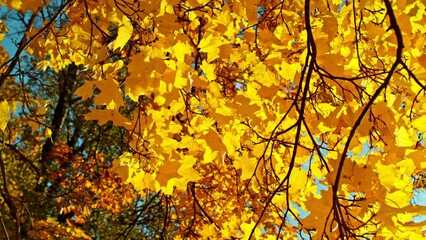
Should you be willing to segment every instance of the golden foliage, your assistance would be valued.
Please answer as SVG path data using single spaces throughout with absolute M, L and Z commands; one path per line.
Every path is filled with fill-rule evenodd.
M 81 207 L 75 212 L 83 212 L 80 197 L 91 208 L 103 207 L 115 212 L 121 212 L 120 206 L 131 203 L 133 196 L 117 175 L 134 186 L 142 197 L 153 191 L 172 196 L 174 209 L 170 216 L 179 222 L 180 232 L 175 238 L 259 239 L 264 238 L 294 239 L 297 235 L 315 239 L 330 238 L 384 238 L 419 239 L 425 236 L 425 229 L 411 220 L 415 216 L 424 215 L 425 208 L 411 204 L 417 188 L 424 188 L 426 113 L 425 76 L 425 4 L 420 1 L 290 1 L 234 0 L 88 1 L 73 1 L 66 12 L 70 22 L 35 39 L 29 44 L 28 50 L 39 59 L 38 68 L 59 71 L 73 62 L 90 70 L 89 79 L 75 92 L 84 99 L 93 98 L 98 107 L 85 115 L 86 120 L 97 120 L 101 126 L 109 121 L 129 132 L 129 150 L 114 161 L 114 172 L 96 162 L 103 156 L 96 153 L 87 158 L 66 159 L 67 149 L 60 150 L 55 158 L 58 166 L 69 164 L 67 172 L 61 166 L 52 176 L 65 188 L 72 188 L 77 197 L 67 200 L 66 204 Z M 91 175 L 94 167 L 101 168 L 102 179 Z M 100 198 L 93 202 L 92 194 Z M 130 105 L 130 111 L 124 111 Z

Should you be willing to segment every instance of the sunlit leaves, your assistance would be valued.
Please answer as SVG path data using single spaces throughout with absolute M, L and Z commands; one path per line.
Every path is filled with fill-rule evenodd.
M 426 132 L 426 115 L 422 116 L 418 118 L 417 118 L 412 122 L 412 126 L 417 130 L 422 132 Z
M 407 129 L 403 127 L 398 128 L 395 133 L 396 141 L 396 145 L 400 147 L 410 147 L 414 145 L 417 139 L 413 130 L 414 129 Z
M 424 25 L 425 17 L 424 4 L 418 2 L 406 3 L 383 1 L 245 1 L 172 1 L 165 0 L 129 3 L 120 1 L 97 1 L 86 6 L 78 3 L 67 11 L 71 23 L 63 27 L 69 38 L 48 33 L 43 41 L 47 49 L 31 45 L 34 55 L 40 58 L 38 69 L 58 71 L 72 61 L 87 68 L 87 81 L 75 92 L 85 100 L 93 100 L 95 106 L 85 116 L 85 120 L 96 120 L 100 126 L 110 121 L 113 125 L 124 127 L 129 135 L 129 150 L 114 162 L 114 170 L 143 196 L 147 196 L 149 191 L 160 192 L 173 201 L 173 212 L 179 216 L 180 237 L 244 238 L 308 236 L 314 238 L 406 237 L 404 223 L 410 222 L 402 209 L 410 207 L 414 188 L 411 177 L 424 167 L 425 100 Z M 83 19 L 76 6 L 86 8 Z M 412 230 L 412 237 L 419 233 Z M 386 217 L 380 211 L 388 211 Z
M 3 132 L 6 128 L 7 124 L 9 120 L 10 115 L 10 111 L 8 103 L 5 99 L 4 101 L 0 103 L 0 128 Z
M 241 156 L 236 157 L 234 161 L 234 165 L 236 169 L 241 169 L 241 174 L 240 176 L 241 180 L 245 180 L 249 179 L 255 175 L 256 171 L 257 166 L 258 168 L 258 159 L 253 157 L 249 157 L 247 153 L 246 153 Z
M 173 52 L 176 57 L 177 61 L 180 62 L 184 62 L 185 60 L 185 55 L 191 54 L 192 52 L 192 50 L 190 46 L 186 43 L 180 42 L 180 41 L 176 43 L 177 44 L 173 46 Z
M 164 44 L 172 49 L 172 55 L 166 57 L 165 63 L 170 70 L 160 88 L 173 92 L 181 90 L 181 96 L 173 95 L 180 100 L 172 100 L 166 110 L 162 108 L 148 111 L 149 121 L 157 120 L 156 127 L 170 129 L 154 131 L 162 137 L 156 140 L 164 153 L 160 161 L 176 169 L 183 169 L 179 160 L 182 154 L 192 156 L 184 171 L 167 170 L 160 164 L 161 170 L 171 181 L 161 178 L 162 185 L 171 182 L 177 183 L 173 179 L 185 175 L 186 170 L 198 170 L 189 175 L 195 175 L 198 181 L 203 181 L 204 164 L 230 164 L 236 171 L 240 180 L 247 181 L 254 177 L 248 184 L 255 193 L 261 187 L 268 188 L 269 184 L 254 184 L 260 179 L 269 182 L 268 175 L 283 179 L 289 173 L 289 186 L 293 187 L 287 192 L 292 197 L 301 196 L 300 205 L 320 197 L 310 175 L 322 180 L 328 174 L 333 175 L 338 167 L 338 152 L 342 150 L 351 130 L 369 98 L 377 91 L 381 79 L 363 78 L 369 68 L 381 68 L 389 66 L 390 60 L 364 57 L 375 53 L 372 45 L 387 41 L 391 42 L 377 51 L 386 54 L 394 48 L 390 33 L 383 37 L 378 33 L 385 31 L 380 25 L 371 23 L 372 19 L 368 19 L 365 30 L 373 41 L 361 41 L 358 50 L 353 41 L 355 35 L 351 27 L 353 14 L 351 6 L 336 1 L 327 15 L 313 12 L 314 37 L 318 46 L 317 72 L 311 76 L 311 85 L 307 87 L 309 93 L 301 97 L 304 82 L 302 74 L 306 68 L 305 58 L 310 54 L 306 49 L 307 33 L 303 29 L 297 39 L 290 39 L 288 32 L 297 31 L 298 22 L 288 20 L 289 30 L 282 24 L 277 26 L 260 23 L 255 27 L 246 29 L 239 39 L 234 39 L 229 28 L 236 14 L 248 18 L 247 22 L 241 23 L 240 29 L 255 22 L 269 9 L 259 10 L 252 7 L 242 10 L 236 6 L 232 9 L 225 6 L 220 14 L 199 18 L 198 12 L 191 12 L 183 16 L 190 22 L 181 25 L 190 42 L 182 38 Z M 369 151 L 362 145 L 369 141 L 393 143 L 402 148 L 413 147 L 418 140 L 415 130 L 403 127 L 395 128 L 384 123 L 392 123 L 391 115 L 401 118 L 400 108 L 391 110 L 395 97 L 388 97 L 375 105 L 368 119 L 357 128 L 358 145 L 350 148 L 356 164 L 363 162 L 362 155 Z M 350 192 L 378 181 L 371 165 L 362 170 L 357 166 L 349 164 L 345 169 L 345 190 Z M 214 119 L 214 123 L 203 127 L 196 113 L 206 114 L 205 120 Z M 148 80 L 147 89 L 154 85 L 150 91 L 140 91 L 138 95 L 147 95 L 156 88 L 157 81 Z M 295 157 L 296 169 L 288 170 L 288 162 L 292 161 L 292 151 L 299 146 Z M 291 19 L 299 15 L 285 9 L 283 17 Z M 369 173 L 372 177 L 358 183 L 356 177 Z M 214 31 L 219 31 L 234 43 L 223 41 Z M 211 236 L 211 227 L 204 226 L 200 232 Z M 192 74 L 190 68 L 185 69 L 182 62 L 190 65 L 198 74 Z M 306 109 L 299 109 L 302 100 L 308 101 Z M 301 131 L 299 142 L 293 143 L 297 131 Z M 235 127 L 242 122 L 248 124 L 246 129 Z M 171 116 L 180 122 L 160 120 Z M 190 2 L 188 6 L 203 4 L 208 2 Z M 323 222 L 327 213 L 326 209 L 320 215 Z M 231 45 L 230 49 L 221 48 L 224 43 Z M 413 128 L 420 128 L 419 122 L 413 122 Z M 323 203 L 332 205 L 330 196 Z M 194 144 L 198 138 L 206 141 L 199 144 Z M 303 122 L 303 127 L 298 130 L 294 127 Z M 236 68 L 238 74 L 232 75 L 232 67 Z M 327 11 L 327 6 L 320 6 L 321 11 Z M 156 100 L 160 105 L 165 104 L 165 100 Z M 187 134 L 196 140 L 188 141 Z M 130 86 L 138 86 L 133 82 L 128 82 Z M 155 76 L 150 72 L 145 75 L 150 77 Z M 284 207 L 283 202 L 273 202 Z M 140 71 L 132 68 L 129 73 Z M 199 147 L 206 143 L 204 151 Z M 263 171 L 270 175 L 257 174 Z M 406 121 L 398 119 L 394 123 Z M 346 78 L 337 80 L 336 76 Z M 385 17 L 382 13 L 376 17 Z M 174 86 L 169 90 L 170 82 Z M 281 99 L 290 99 L 286 103 Z M 298 117 L 303 113 L 303 120 Z M 205 136 L 216 140 L 210 141 Z M 247 229 L 254 227 L 252 223 Z M 282 14 L 277 11 L 273 14 Z
M 122 22 L 119 26 L 118 28 L 118 32 L 116 40 L 112 43 L 113 47 L 114 50 L 118 49 L 122 49 L 131 37 L 133 32 L 133 27 L 131 21 L 125 16 L 123 16 Z
M 22 1 L 20 0 L 11 0 L 7 2 L 5 2 L 9 4 L 12 9 L 22 10 L 21 9 L 22 5 Z
M 82 240 L 88 240 L 92 238 L 86 234 L 82 229 L 77 228 L 73 226 L 68 226 L 60 224 L 53 218 L 50 217 L 45 220 L 40 220 L 35 222 L 34 224 L 36 231 L 30 231 L 28 236 L 34 239 L 48 239 L 52 236 L 58 236 L 75 239 Z
M 13 0 L 6 0 L 1 2 L 3 2 L 4 3 L 0 3 L 0 5 L 8 4 L 11 9 L 15 9 L 21 11 L 25 13 L 26 12 L 29 10 L 32 12 L 36 12 L 40 8 L 44 5 L 42 4 L 47 4 L 51 1 L 47 1 L 37 0 L 33 1 Z
M 256 222 L 252 221 L 249 223 L 242 223 L 240 227 L 241 227 L 243 234 L 243 239 L 249 239 L 248 235 L 249 236 L 253 227 L 254 227 L 255 223 Z M 256 229 L 255 236 L 256 238 L 260 238 L 261 236 L 261 232 L 259 228 L 257 231 Z
M 198 46 L 199 47 L 201 52 L 207 53 L 207 62 L 211 62 L 219 57 L 220 48 L 219 47 L 224 44 L 226 44 L 226 40 L 222 38 L 222 39 L 218 36 L 210 35 L 206 38 L 202 38 Z
M 109 79 L 103 80 L 93 83 L 88 82 L 88 89 L 83 89 L 90 92 L 91 85 L 93 85 L 97 87 L 101 92 L 94 100 L 95 104 L 100 105 L 106 105 L 107 110 L 108 109 L 114 109 L 119 107 L 123 105 L 124 103 L 122 97 L 122 96 L 118 83 L 114 80 L 110 78 Z M 88 93 L 83 93 L 83 98 Z
M 211 81 L 215 80 L 217 76 L 215 74 L 216 65 L 214 64 L 209 64 L 207 61 L 203 61 L 200 67 L 203 71 L 204 75 L 207 79 L 207 80 Z

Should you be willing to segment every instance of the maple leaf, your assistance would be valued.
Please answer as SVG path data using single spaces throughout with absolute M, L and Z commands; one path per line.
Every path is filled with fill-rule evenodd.
M 4 100 L 0 105 L 0 127 L 4 135 L 1 167 L 5 169 L 7 186 L 5 219 L 15 225 L 17 235 L 34 237 L 85 238 L 89 232 L 99 238 L 110 235 L 104 229 L 129 238 L 201 238 L 288 239 L 306 236 L 313 238 L 381 238 L 420 239 L 425 235 L 421 225 L 411 221 L 413 217 L 424 214 L 424 207 L 414 206 L 417 190 L 424 185 L 426 109 L 425 83 L 426 69 L 424 49 L 426 28 L 425 5 L 422 1 L 328 1 L 261 1 L 157 0 L 135 1 L 108 0 L 47 2 L 38 1 L 7 0 L 0 3 L 17 10 L 0 22 L 0 40 L 10 39 L 9 33 L 20 34 L 13 43 L 17 53 L 10 55 L 0 48 L 1 69 L 0 84 Z M 76 215 L 59 221 L 45 217 L 29 221 L 19 212 L 36 211 L 35 218 L 51 211 L 26 196 L 49 200 L 51 190 L 60 197 L 62 213 Z M 141 227 L 147 231 L 120 232 L 140 214 L 149 214 Z M 105 218 L 110 215 L 133 218 L 126 220 Z M 32 205 L 25 209 L 14 200 Z M 35 229 L 33 233 L 18 233 L 26 229 Z M 44 184 L 44 191 L 35 191 L 36 187 Z M 10 110 L 20 112 L 10 118 Z M 132 192 L 139 194 L 135 203 Z M 84 225 L 85 233 L 77 226 Z M 89 229 L 96 224 L 99 230 Z
M 174 54 L 176 57 L 177 61 L 182 62 L 186 61 L 185 60 L 184 56 L 192 53 L 192 51 L 191 46 L 186 43 L 180 41 L 176 43 L 177 44 L 173 46 Z
M 11 8 L 14 9 L 20 10 L 22 7 L 22 0 L 11 0 L 10 3 Z
M 242 169 L 241 180 L 245 180 L 249 179 L 255 174 L 255 170 L 258 163 L 258 159 L 257 158 L 249 157 L 247 152 L 244 152 L 244 154 L 242 156 L 238 157 L 234 160 L 234 165 L 236 169 Z
M 160 185 L 161 186 L 167 186 L 167 184 L 169 180 L 174 178 L 178 178 L 180 175 L 178 172 L 179 167 L 180 169 L 181 164 L 177 161 L 165 160 L 162 166 L 158 170 L 157 176 L 156 178 Z
M 82 100 L 86 100 L 88 98 L 92 97 L 93 93 L 93 92 L 95 85 L 94 83 L 90 81 L 87 81 L 75 91 L 76 94 L 82 97 Z
M 426 132 L 426 115 L 422 116 L 418 118 L 417 118 L 411 123 L 413 127 L 420 131 L 425 132 Z
M 102 92 L 97 96 L 96 96 L 94 100 L 95 104 L 100 105 L 106 105 L 107 110 L 108 109 L 114 109 L 123 105 L 124 105 L 124 102 L 122 98 L 122 94 L 119 87 L 118 83 L 114 80 L 109 78 L 103 81 L 94 82 L 93 84 Z M 85 90 L 90 92 L 90 89 L 86 89 L 92 87 L 90 85 L 85 88 L 85 89 L 81 89 L 81 92 Z
M 244 234 L 244 238 L 242 239 L 249 239 L 250 231 L 251 233 L 253 226 L 254 228 L 255 222 L 253 220 L 249 223 L 242 223 L 241 226 L 241 230 L 242 230 Z M 261 233 L 260 229 L 256 229 L 255 234 L 256 238 L 260 238 L 261 234 Z
M 103 125 L 109 121 L 112 121 L 115 125 L 120 126 L 130 126 L 131 124 L 128 120 L 119 113 L 117 109 L 103 109 L 105 110 L 99 109 L 94 109 L 89 113 L 85 114 L 85 119 L 88 120 L 97 120 L 99 125 Z
M 131 37 L 133 32 L 133 28 L 132 23 L 128 17 L 127 16 L 123 16 L 121 21 L 119 24 L 117 38 L 112 42 L 112 46 L 113 50 L 120 49 L 120 50 L 124 47 Z
M 7 124 L 9 120 L 10 115 L 10 111 L 8 103 L 5 99 L 4 101 L 0 103 L 0 128 L 3 132 L 6 128 Z

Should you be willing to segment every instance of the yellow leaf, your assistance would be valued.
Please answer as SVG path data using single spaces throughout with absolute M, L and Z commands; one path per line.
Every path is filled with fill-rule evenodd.
M 396 176 L 396 172 L 395 165 L 392 164 L 388 165 L 382 165 L 379 161 L 376 165 L 377 171 L 379 175 L 379 179 L 381 184 L 389 190 L 390 189 L 394 188 L 394 185 L 397 180 L 399 180 L 399 176 Z
M 244 235 L 243 239 L 249 239 L 250 234 L 252 230 L 255 225 L 255 223 L 252 219 L 250 223 L 242 223 L 240 226 L 241 230 L 242 230 Z M 261 230 L 258 228 L 256 228 L 254 232 L 254 237 L 255 239 L 259 239 L 261 236 Z
M 245 151 L 244 151 L 241 157 L 238 157 L 234 159 L 234 165 L 236 169 L 241 169 L 242 171 L 241 177 L 240 175 L 241 180 L 246 180 L 253 176 L 253 175 L 255 172 L 256 166 L 258 162 L 258 159 L 253 157 L 251 158 L 249 157 L 247 152 Z
M 266 65 L 261 62 L 260 61 L 253 69 L 254 77 L 256 81 L 268 87 L 272 86 L 273 85 L 278 85 L 278 82 L 276 78 L 274 73 L 267 69 Z
M 203 239 L 208 239 L 208 237 L 210 237 L 214 235 L 215 231 L 215 225 L 213 224 L 205 224 L 202 226 L 202 230 L 200 232 L 201 236 L 203 236 Z
M 228 131 L 227 133 L 226 131 L 222 138 L 222 141 L 225 146 L 227 150 L 228 155 L 232 155 L 240 146 L 239 141 L 240 143 L 240 137 Z
M 412 193 L 410 192 L 408 192 L 403 189 L 399 190 L 398 190 L 391 193 L 387 192 L 385 202 L 388 206 L 392 207 L 397 208 L 402 208 L 408 206 L 410 203 L 411 198 L 412 200 Z
M 119 157 L 119 158 L 113 161 L 113 165 L 111 169 L 112 171 L 117 173 L 122 179 L 123 181 L 127 181 L 127 180 L 129 177 L 129 165 L 132 161 L 133 156 L 131 153 L 127 152 L 123 154 Z
M 211 1 L 212 0 L 198 0 L 196 1 L 202 5 L 205 5 Z
M 234 109 L 229 107 L 225 105 L 224 101 L 220 101 L 219 103 L 220 107 L 216 108 L 216 113 L 217 113 L 224 116 L 229 116 L 233 115 L 235 110 Z
M 314 107 L 324 116 L 322 117 L 328 117 L 332 111 L 333 112 L 336 108 L 337 107 L 330 105 L 332 104 L 326 103 L 320 103 Z
M 179 89 L 183 88 L 188 85 L 188 80 L 189 80 L 188 76 L 190 76 L 190 73 L 187 72 L 185 68 L 187 68 L 188 67 L 184 64 L 178 62 L 177 65 L 177 70 L 174 83 L 173 85 L 174 87 Z
M 405 158 L 407 159 L 405 159 L 398 161 L 396 165 L 401 168 L 400 172 L 407 175 L 411 176 L 414 172 L 416 168 L 415 164 L 414 163 L 413 159 Z
M 10 117 L 10 109 L 7 101 L 5 100 L 1 103 L 0 104 L 0 128 L 3 132 L 4 131 L 6 127 Z
M 294 78 L 297 72 L 301 70 L 300 69 L 301 67 L 299 63 L 294 63 L 290 64 L 285 61 L 282 61 L 281 65 L 275 65 L 275 68 L 278 72 L 281 77 L 287 80 L 291 80 L 290 81 L 294 80 Z
M 193 52 L 190 45 L 186 43 L 180 41 L 178 42 L 177 42 L 173 48 L 173 51 L 176 58 L 179 62 L 184 62 L 185 58 L 185 55 L 190 54 Z
M 11 3 L 10 2 L 12 8 L 17 10 L 21 10 L 22 5 L 22 1 L 20 0 L 12 0 Z
M 212 151 L 212 150 L 209 146 L 205 145 L 207 146 L 204 146 L 205 150 L 203 157 L 204 163 L 209 163 L 214 162 L 212 161 L 218 157 L 218 151 Z
M 197 160 L 196 158 L 190 155 L 184 155 L 184 156 L 181 162 L 181 165 L 178 170 L 178 174 L 185 178 L 188 182 L 191 181 L 196 181 L 200 179 L 199 173 L 193 167 Z
M 412 126 L 418 130 L 421 131 L 426 132 L 426 115 L 425 115 L 423 116 L 422 116 L 416 119 L 412 122 Z
M 325 125 L 324 122 L 320 121 L 322 122 L 319 122 L 319 124 L 317 128 L 321 133 L 331 132 L 335 130 L 335 127 L 330 127 Z
M 158 169 L 157 176 L 156 178 L 159 183 L 161 187 L 166 186 L 167 186 L 169 180 L 174 179 L 172 178 L 177 178 L 181 175 L 176 171 L 180 168 L 181 164 L 178 161 L 174 160 L 175 161 L 168 160 L 164 160 L 164 162 L 162 166 Z
M 125 16 L 123 16 L 122 23 L 119 27 L 118 30 L 117 38 L 116 39 L 113 43 L 113 50 L 120 49 L 122 49 L 131 37 L 133 32 L 133 27 L 131 21 Z
M 98 81 L 93 84 L 101 91 L 99 95 L 95 97 L 94 102 L 95 104 L 100 105 L 106 105 L 108 110 L 109 109 L 111 110 L 117 108 L 115 107 L 123 106 L 124 102 L 122 98 L 122 94 L 118 82 L 111 78 L 108 78 L 103 81 Z
M 149 59 L 144 52 L 140 52 L 133 56 L 132 61 L 127 65 L 127 69 L 130 74 L 125 83 L 125 92 L 132 100 L 137 102 L 140 95 L 149 95 L 152 90 L 159 87 L 160 81 L 152 77 L 153 70 L 160 71 L 164 70 L 166 66 L 163 60 L 155 59 Z M 173 74 L 173 81 L 175 76 Z
M 396 144 L 397 146 L 402 147 L 410 147 L 414 145 L 415 143 L 415 141 L 411 138 L 410 133 L 412 132 L 408 131 L 405 127 L 400 127 L 399 129 L 395 130 Z
M 290 179 L 290 183 L 291 187 L 289 190 L 290 195 L 302 197 L 300 195 L 302 191 L 306 190 L 304 189 L 309 189 L 307 185 L 308 181 L 308 172 L 305 170 L 297 168 L 294 168 Z
M 203 61 L 200 67 L 204 74 L 206 78 L 210 81 L 214 81 L 216 79 L 215 68 L 216 70 L 216 65 L 214 64 L 210 64 L 206 61 Z
M 85 83 L 76 90 L 75 93 L 76 94 L 80 96 L 81 96 L 83 101 L 91 97 L 92 97 L 94 88 L 94 82 L 92 81 L 85 81 Z
M 205 38 L 201 39 L 200 43 L 197 48 L 200 48 L 200 52 L 208 53 L 207 54 L 207 62 L 211 62 L 219 57 L 220 49 L 219 47 L 225 44 L 225 43 L 224 39 L 220 39 L 220 37 L 215 36 L 211 34 Z
M 46 128 L 45 135 L 46 139 L 51 138 L 52 132 L 53 131 L 49 128 Z

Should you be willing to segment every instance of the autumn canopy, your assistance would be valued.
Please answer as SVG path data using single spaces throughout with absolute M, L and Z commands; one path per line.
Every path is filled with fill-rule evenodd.
M 336 239 L 424 239 L 426 231 L 420 217 L 426 215 L 426 208 L 416 203 L 426 184 L 426 5 L 420 0 L 304 0 L 53 0 L 49 1 L 3 0 L 0 15 L 0 92 L 0 193 L 0 234 L 9 239 Z

